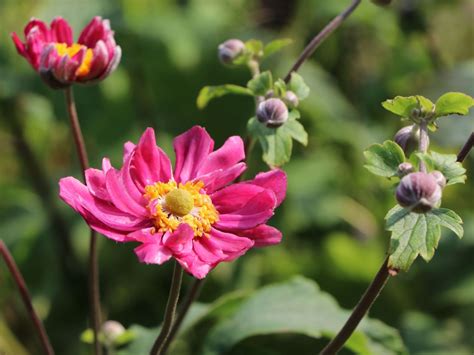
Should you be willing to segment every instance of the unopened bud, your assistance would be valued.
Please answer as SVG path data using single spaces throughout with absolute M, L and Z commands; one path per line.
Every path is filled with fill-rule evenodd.
M 104 323 L 103 324 L 101 329 L 102 333 L 104 336 L 107 343 L 114 343 L 115 340 L 126 331 L 122 324 L 116 321 L 112 320 L 109 320 Z
M 285 123 L 288 119 L 288 111 L 287 107 L 283 101 L 279 99 L 275 98 L 271 98 L 261 102 L 258 106 L 256 113 L 257 119 L 261 122 L 270 127 L 276 127 L 280 126 Z
M 430 174 L 422 172 L 415 172 L 407 175 L 402 178 L 396 190 L 396 199 L 401 206 L 409 208 L 414 212 L 419 213 L 423 213 L 428 211 L 437 206 L 442 196 L 442 191 L 435 177 Z
M 411 154 L 414 151 L 418 149 L 419 142 L 420 136 L 420 128 L 416 125 L 409 125 L 411 126 L 406 126 L 402 128 L 396 133 L 394 137 L 394 141 L 401 147 L 407 156 Z M 429 137 L 428 139 L 428 145 L 429 143 Z
M 446 181 L 447 183 L 445 176 L 439 171 L 434 171 L 429 174 L 433 176 L 434 176 L 438 184 L 442 189 L 446 186 Z
M 298 106 L 299 102 L 298 98 L 295 93 L 291 91 L 287 91 L 285 94 L 284 99 L 285 103 L 291 108 L 295 108 Z
M 218 56 L 221 62 L 225 64 L 230 64 L 242 54 L 245 48 L 245 44 L 241 40 L 235 39 L 229 39 L 218 46 Z
M 411 173 L 414 172 L 414 168 L 412 164 L 407 162 L 403 162 L 405 163 L 401 163 L 398 167 L 397 174 L 399 177 L 402 177 Z

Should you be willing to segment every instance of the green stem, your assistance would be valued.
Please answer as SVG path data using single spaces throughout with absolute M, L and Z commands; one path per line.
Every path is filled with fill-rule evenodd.
M 420 130 L 419 147 L 419 151 L 422 153 L 426 153 L 428 149 L 429 143 L 428 131 L 427 124 L 426 120 L 422 120 L 420 123 Z M 425 174 L 427 170 L 426 168 L 426 164 L 420 159 L 419 167 L 421 172 L 425 172 Z
M 94 336 L 94 350 L 96 355 L 102 355 L 102 350 L 99 338 L 99 333 L 101 322 L 100 297 L 98 264 L 97 247 L 97 236 L 95 231 L 91 229 L 89 255 L 89 292 L 90 314 Z M 81 166 L 84 180 L 84 183 L 86 181 L 85 172 L 89 167 L 88 157 L 86 148 L 79 121 L 73 93 L 72 87 L 67 87 L 65 90 L 65 94 L 68 114 L 77 152 Z
M 165 353 L 166 347 L 166 342 L 169 337 L 171 332 L 174 319 L 182 281 L 183 271 L 182 267 L 175 261 L 171 285 L 167 303 L 163 322 L 160 333 L 156 339 L 151 351 L 149 355 L 161 355 Z
M 28 314 L 34 325 L 39 337 L 45 354 L 50 355 L 54 355 L 54 351 L 52 347 L 44 326 L 42 322 L 36 313 L 32 304 L 32 301 L 24 279 L 19 269 L 14 260 L 7 247 L 1 239 L 0 242 L 0 253 L 4 260 L 17 286 Z

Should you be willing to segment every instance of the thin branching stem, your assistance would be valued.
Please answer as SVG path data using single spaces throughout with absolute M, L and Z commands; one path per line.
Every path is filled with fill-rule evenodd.
M 459 162 L 463 162 L 473 147 L 474 145 L 474 132 L 472 132 L 470 136 L 460 151 L 457 156 L 457 161 Z
M 97 254 L 97 236 L 95 231 L 91 229 L 90 237 L 89 260 L 89 291 L 90 313 L 91 320 L 94 337 L 94 350 L 96 355 L 102 355 L 102 350 L 98 336 L 101 324 L 100 294 L 99 283 L 98 257 Z M 89 167 L 88 156 L 77 113 L 72 87 L 65 88 L 65 94 L 68 114 L 76 148 L 82 170 L 84 181 L 86 181 L 85 172 Z
M 7 247 L 4 242 L 0 239 L 0 253 L 6 264 L 17 286 L 26 309 L 29 316 L 33 323 L 41 342 L 45 354 L 50 355 L 54 355 L 54 351 L 43 324 L 34 309 L 31 298 L 24 279 L 20 271 Z

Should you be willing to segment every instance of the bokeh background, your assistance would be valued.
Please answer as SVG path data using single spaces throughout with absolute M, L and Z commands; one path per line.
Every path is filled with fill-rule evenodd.
M 229 38 L 272 40 L 279 37 L 291 38 L 295 42 L 263 65 L 283 77 L 307 41 L 350 2 L 342 0 L 253 0 L 0 0 L 0 237 L 7 243 L 24 274 L 36 306 L 59 354 L 87 354 L 90 348 L 78 339 L 88 324 L 86 273 L 89 236 L 85 223 L 57 198 L 59 178 L 68 175 L 81 176 L 68 126 L 63 93 L 47 88 L 23 58 L 17 55 L 8 33 L 21 31 L 31 16 L 48 21 L 59 14 L 72 23 L 77 33 L 95 14 L 110 18 L 124 56 L 116 72 L 97 86 L 75 87 L 76 99 L 92 166 L 99 166 L 103 155 L 119 165 L 124 141 L 137 139 L 147 125 L 156 129 L 159 144 L 170 154 L 172 137 L 197 124 L 204 126 L 220 145 L 228 135 L 245 135 L 245 124 L 255 108 L 251 98 L 230 96 L 212 102 L 204 111 L 197 110 L 195 102 L 201 86 L 229 83 L 244 85 L 250 77 L 246 69 L 228 69 L 217 62 L 216 45 Z M 236 262 L 219 266 L 209 275 L 200 300 L 207 303 L 232 290 L 250 290 L 300 274 L 314 280 L 346 309 L 352 308 L 382 263 L 390 235 L 384 231 L 384 215 L 394 204 L 392 184 L 364 170 L 362 150 L 372 143 L 391 138 L 402 125 L 398 119 L 381 108 L 380 102 L 396 95 L 422 94 L 434 100 L 446 91 L 460 91 L 474 95 L 474 4 L 468 0 L 394 0 L 391 7 L 380 8 L 365 0 L 349 20 L 321 46 L 301 71 L 312 92 L 301 105 L 303 122 L 311 137 L 307 149 L 296 145 L 292 161 L 284 167 L 289 176 L 288 196 L 272 222 L 285 233 L 281 245 L 251 252 Z M 471 177 L 466 184 L 446 189 L 443 204 L 459 213 L 465 222 L 465 237 L 461 241 L 445 230 L 438 251 L 430 264 L 417 260 L 410 271 L 391 280 L 372 310 L 370 315 L 399 330 L 409 354 L 472 354 L 474 350 L 474 178 L 474 153 L 464 163 Z M 161 320 L 169 285 L 171 265 L 149 266 L 138 263 L 130 245 L 120 245 L 101 237 L 99 245 L 102 300 L 106 317 L 131 325 L 157 326 Z M 6 267 L 0 262 L 0 353 L 13 354 L 39 353 L 38 343 Z M 256 336 L 233 348 L 231 354 L 313 354 L 325 342 L 296 334 L 284 336 Z M 440 128 L 432 137 L 432 144 L 438 151 L 456 153 L 474 128 L 473 115 L 441 119 Z M 174 354 L 199 354 L 201 341 L 213 322 L 207 321 L 191 332 Z M 251 156 L 249 176 L 264 168 L 258 147 Z M 185 287 L 192 280 L 186 276 Z

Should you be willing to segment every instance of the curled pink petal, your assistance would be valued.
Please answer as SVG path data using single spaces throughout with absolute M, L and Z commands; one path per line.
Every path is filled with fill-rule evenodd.
M 249 183 L 264 187 L 265 188 L 270 189 L 275 193 L 277 200 L 277 205 L 278 207 L 286 196 L 287 182 L 287 178 L 286 174 L 283 170 L 279 169 L 275 169 L 264 173 L 260 173 L 252 180 L 245 182 Z
M 217 170 L 221 170 L 230 168 L 241 161 L 245 158 L 244 144 L 241 138 L 237 136 L 232 137 L 228 138 L 221 148 L 218 149 L 208 155 L 207 159 L 200 168 L 198 172 L 199 175 L 204 175 L 213 172 Z
M 238 234 L 243 237 L 249 238 L 255 242 L 254 247 L 263 247 L 272 245 L 280 243 L 282 237 L 282 233 L 277 229 L 267 225 L 263 224 L 251 229 L 240 231 Z
M 246 163 L 239 163 L 228 169 L 221 169 L 200 177 L 199 176 L 199 180 L 204 182 L 206 192 L 211 194 L 217 190 L 224 187 L 233 181 L 243 173 L 246 169 Z
M 192 248 L 192 243 L 194 235 L 194 232 L 190 226 L 186 223 L 182 223 L 175 232 L 164 235 L 163 240 L 163 244 L 171 250 L 172 250 L 175 255 L 184 255 L 189 253 Z
M 60 17 L 56 17 L 51 23 L 50 28 L 51 26 L 51 40 L 60 43 L 64 43 L 70 46 L 73 42 L 72 30 L 68 23 L 64 19 Z
M 166 247 L 162 245 L 154 243 L 144 243 L 134 249 L 134 251 L 138 258 L 140 262 L 148 264 L 162 264 L 167 261 L 172 257 L 172 252 Z

